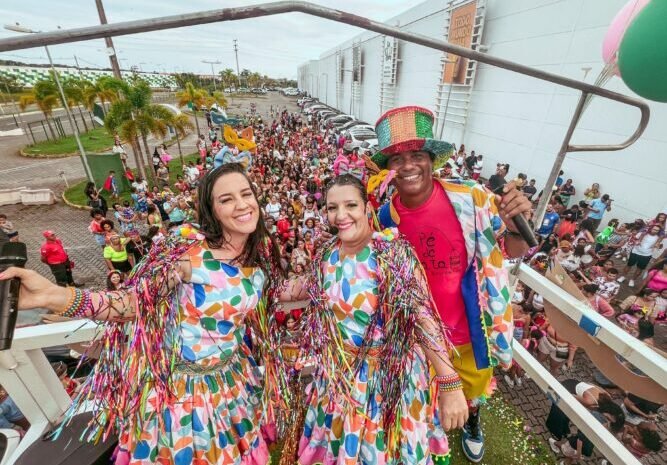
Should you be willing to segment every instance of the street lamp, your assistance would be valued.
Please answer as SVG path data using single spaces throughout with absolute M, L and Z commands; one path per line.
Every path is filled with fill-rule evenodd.
M 221 64 L 222 62 L 218 60 L 214 61 L 202 60 L 202 63 L 210 64 L 211 66 L 212 76 L 213 78 L 214 90 L 217 91 L 216 76 L 214 70 L 214 65 L 217 64 Z
M 71 129 L 72 128 L 77 145 L 79 149 L 81 159 L 84 166 L 84 170 L 89 181 L 95 182 L 91 171 L 87 161 L 85 151 L 81 142 L 79 132 L 72 115 L 59 78 L 59 75 L 53 63 L 48 47 L 44 46 L 50 65 L 52 71 L 62 100 Z M 21 33 L 38 33 L 42 31 L 36 31 L 21 25 L 18 23 L 6 25 L 5 24 L 4 29 Z

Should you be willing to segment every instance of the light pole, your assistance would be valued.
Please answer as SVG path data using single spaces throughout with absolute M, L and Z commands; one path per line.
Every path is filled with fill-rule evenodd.
M 54 66 L 48 47 L 44 46 L 55 81 L 57 85 L 70 126 L 73 130 L 74 136 L 78 146 L 85 173 L 89 181 L 95 182 L 91 171 L 87 161 L 85 151 L 81 142 L 79 132 L 72 115 L 63 89 L 59 77 L 58 73 Z M 5 25 L 4 28 L 11 31 L 23 33 L 37 33 L 42 31 L 36 31 L 16 23 L 15 25 Z
M 216 78 L 214 70 L 214 65 L 219 64 L 223 63 L 222 62 L 218 60 L 214 61 L 202 60 L 202 63 L 210 64 L 211 66 L 212 75 L 213 79 L 214 89 L 216 92 L 217 90 Z

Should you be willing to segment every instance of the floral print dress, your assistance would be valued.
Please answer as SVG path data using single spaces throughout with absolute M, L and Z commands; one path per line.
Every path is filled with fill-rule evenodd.
M 409 383 L 402 396 L 398 414 L 402 420 L 397 439 L 399 456 L 389 457 L 387 451 L 387 435 L 382 426 L 380 385 L 373 356 L 373 348 L 384 344 L 384 338 L 381 326 L 368 336 L 367 329 L 378 306 L 378 266 L 373 246 L 369 245 L 355 256 L 341 256 L 338 244 L 322 257 L 323 288 L 329 299 L 328 308 L 333 314 L 347 354 L 355 354 L 366 336 L 372 338 L 369 354 L 358 367 L 346 372 L 352 386 L 351 393 L 352 402 L 334 395 L 325 377 L 317 375 L 308 394 L 310 398 L 302 437 L 299 446 L 298 465 L 410 465 L 447 464 L 449 459 L 447 438 L 437 419 L 434 406 L 435 398 L 430 388 L 428 366 L 421 349 L 414 350 Z
M 266 465 L 269 461 L 268 449 L 260 433 L 262 376 L 244 340 L 246 314 L 254 310 L 260 298 L 265 279 L 264 273 L 258 268 L 238 268 L 216 260 L 204 243 L 189 250 L 192 272 L 190 282 L 181 286 L 179 295 L 181 318 L 178 334 L 181 340 L 180 355 L 173 377 L 176 398 L 160 415 L 162 421 L 154 414 L 155 394 L 149 392 L 147 400 L 149 406 L 143 419 L 134 425 L 135 431 L 125 431 L 120 440 L 121 453 L 116 463 L 178 465 Z

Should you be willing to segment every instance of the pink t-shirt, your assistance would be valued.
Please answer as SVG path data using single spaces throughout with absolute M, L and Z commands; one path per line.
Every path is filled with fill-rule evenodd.
M 423 267 L 438 311 L 454 345 L 461 345 L 471 342 L 461 287 L 461 282 L 466 270 L 468 261 L 466 247 L 462 229 L 453 206 L 440 183 L 434 180 L 433 193 L 423 205 L 414 209 L 407 208 L 400 201 L 399 196 L 393 197 L 393 204 L 400 218 L 399 231 L 405 235 L 414 248 Z

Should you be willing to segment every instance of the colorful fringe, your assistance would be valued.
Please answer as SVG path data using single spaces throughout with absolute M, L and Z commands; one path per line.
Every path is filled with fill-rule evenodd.
M 397 440 L 400 436 L 401 420 L 398 409 L 402 394 L 406 390 L 412 368 L 410 355 L 418 344 L 427 344 L 429 348 L 446 352 L 449 346 L 440 319 L 429 303 L 431 299 L 418 278 L 416 271 L 421 269 L 419 262 L 407 241 L 395 229 L 373 234 L 373 245 L 377 251 L 378 275 L 378 297 L 381 307 L 371 319 L 362 345 L 350 363 L 346 355 L 341 336 L 334 317 L 328 309 L 328 298 L 323 288 L 322 261 L 335 244 L 336 238 L 324 245 L 314 260 L 306 284 L 313 308 L 306 316 L 305 349 L 308 354 L 316 358 L 321 376 L 327 378 L 333 390 L 354 405 L 354 401 L 349 394 L 351 387 L 348 380 L 354 378 L 361 363 L 369 355 L 371 336 L 381 327 L 385 338 L 383 345 L 372 349 L 377 352 L 377 370 L 381 370 L 381 386 L 368 386 L 369 391 L 380 391 L 382 399 L 381 409 L 383 427 L 387 434 L 387 457 L 400 457 Z M 420 310 L 428 312 L 428 317 L 440 328 L 441 338 L 427 334 L 420 325 Z

